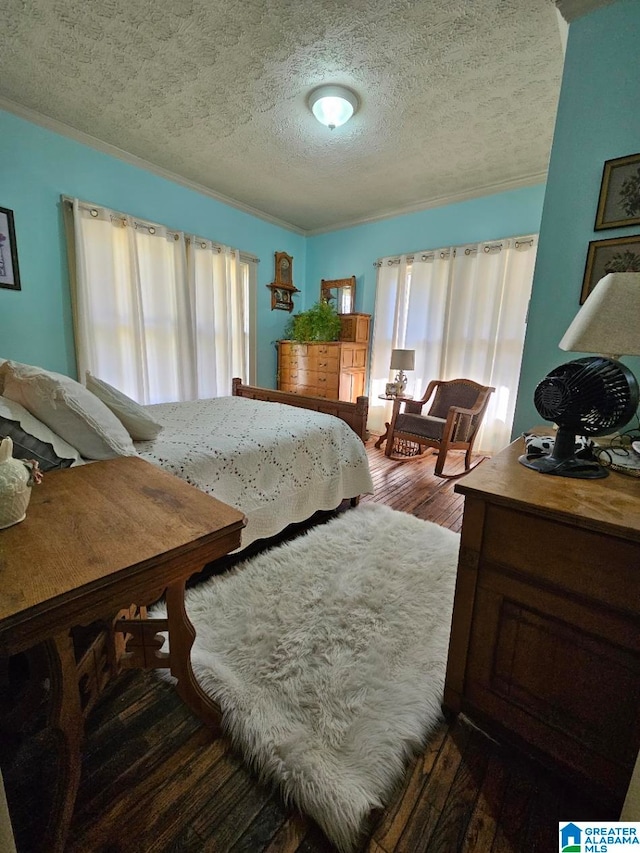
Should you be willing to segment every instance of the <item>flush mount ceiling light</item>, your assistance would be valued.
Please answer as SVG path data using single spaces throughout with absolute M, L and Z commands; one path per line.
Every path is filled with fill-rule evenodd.
M 318 121 L 332 130 L 346 123 L 356 111 L 359 105 L 359 101 L 355 92 L 343 86 L 335 85 L 324 85 L 317 88 L 310 93 L 308 100 L 309 107 Z

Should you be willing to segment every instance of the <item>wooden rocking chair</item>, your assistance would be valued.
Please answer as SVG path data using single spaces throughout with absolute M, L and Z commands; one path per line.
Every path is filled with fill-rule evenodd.
M 385 454 L 390 457 L 394 454 L 403 457 L 420 455 L 424 448 L 437 448 L 438 454 L 434 471 L 436 476 L 452 479 L 462 476 L 474 468 L 482 459 L 471 465 L 472 448 L 484 415 L 493 387 L 481 385 L 471 380 L 461 378 L 448 381 L 435 380 L 430 382 L 421 400 L 415 400 L 399 397 L 394 400 L 392 418 L 388 427 Z M 448 450 L 465 450 L 465 470 L 457 474 L 444 474 L 443 470 Z M 423 408 L 433 397 L 428 413 L 422 414 Z

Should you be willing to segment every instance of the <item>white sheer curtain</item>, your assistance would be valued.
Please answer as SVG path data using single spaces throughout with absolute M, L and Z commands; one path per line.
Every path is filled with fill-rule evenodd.
M 389 368 L 392 348 L 415 349 L 415 370 L 410 377 L 411 387 L 415 389 L 415 395 L 420 395 L 430 380 L 441 376 L 443 357 L 442 348 L 448 291 L 447 285 L 449 250 L 385 260 L 378 269 L 370 382 L 370 402 L 368 426 L 372 432 L 381 434 L 391 415 L 391 405 L 379 399 L 379 395 L 384 395 L 385 385 L 394 378 Z
M 396 307 L 400 301 L 400 286 L 406 282 L 406 259 L 402 259 L 402 269 L 400 260 L 384 262 L 378 269 L 374 318 L 374 325 L 369 384 L 369 396 L 370 400 L 367 426 L 372 433 L 381 434 L 385 432 L 384 423 L 389 420 L 391 407 L 379 399 L 379 395 L 384 395 L 385 385 L 390 379 L 389 367 L 391 352 L 397 339 Z
M 194 306 L 197 397 L 202 398 L 231 395 L 231 378 L 238 376 L 247 381 L 249 376 L 249 349 L 246 344 L 249 339 L 249 284 L 246 265 L 241 263 L 238 250 L 222 247 L 194 236 L 189 240 L 189 288 Z
M 415 371 L 409 375 L 408 392 L 421 396 L 430 380 L 464 377 L 496 388 L 475 446 L 480 450 L 494 453 L 510 441 L 525 331 L 526 315 L 533 277 L 537 240 L 534 235 L 425 252 L 381 261 L 378 273 L 370 387 L 371 401 L 369 429 L 380 434 L 390 415 L 390 405 L 378 399 L 386 382 L 393 379 L 389 366 L 392 348 L 415 349 Z
M 87 369 L 143 404 L 230 395 L 233 375 L 249 380 L 250 340 L 249 317 L 250 289 L 255 277 L 255 264 L 241 260 L 238 251 L 178 232 L 74 199 L 72 204 L 74 268 L 71 275 L 78 371 L 81 382 Z

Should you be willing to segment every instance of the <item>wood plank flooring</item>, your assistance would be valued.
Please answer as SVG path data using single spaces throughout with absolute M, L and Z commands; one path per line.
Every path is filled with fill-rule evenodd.
M 81 782 L 67 850 L 76 853 L 336 853 L 316 825 L 282 802 L 279 795 L 257 781 L 225 739 L 215 740 L 183 704 L 173 689 L 150 673 L 126 672 L 110 685 L 88 718 Z M 412 760 L 394 798 L 385 809 L 373 814 L 360 853 L 495 853 L 557 850 L 558 820 L 616 820 L 617 816 L 542 768 L 494 741 L 462 717 L 438 725 L 422 753 Z M 464 499 L 453 492 L 453 482 L 433 477 L 434 456 L 400 462 L 387 459 L 370 441 L 367 448 L 377 492 L 362 501 L 380 502 L 459 532 Z M 47 776 L 46 751 L 42 745 L 3 770 L 18 833 L 19 853 L 37 853 L 33 838 L 40 808 L 33 779 Z

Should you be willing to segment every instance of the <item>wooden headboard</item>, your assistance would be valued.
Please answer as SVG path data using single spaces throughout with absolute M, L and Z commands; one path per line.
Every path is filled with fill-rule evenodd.
M 321 412 L 335 416 L 345 421 L 364 442 L 368 436 L 366 428 L 369 398 L 365 396 L 358 397 L 356 403 L 301 395 L 253 386 L 243 385 L 241 378 L 233 378 L 232 383 L 232 395 L 254 399 L 280 403 Z

